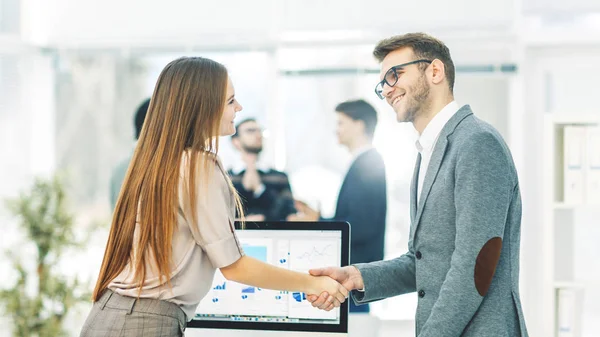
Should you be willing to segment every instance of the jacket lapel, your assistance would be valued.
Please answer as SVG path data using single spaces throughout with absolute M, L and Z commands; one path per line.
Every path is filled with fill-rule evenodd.
M 343 199 L 345 195 L 345 190 L 350 183 L 355 180 L 353 177 L 356 173 L 353 171 L 356 171 L 360 160 L 364 157 L 365 154 L 372 150 L 371 149 L 358 156 L 351 164 L 344 178 L 338 193 L 338 197 L 336 205 L 335 218 L 342 218 L 344 214 L 338 213 L 345 208 L 341 205 L 345 202 Z
M 427 169 L 422 188 L 421 193 L 416 212 L 411 229 L 410 238 L 413 238 L 419 225 L 420 219 L 422 215 L 424 207 L 433 184 L 443 161 L 445 152 L 448 144 L 448 138 L 454 131 L 463 119 L 472 114 L 472 111 L 469 105 L 465 105 L 448 121 L 442 130 L 435 145 L 434 150 Z M 416 203 L 416 193 L 412 195 L 415 201 L 411 200 L 411 205 Z
M 446 148 L 448 142 L 446 137 L 444 137 L 440 134 L 431 157 L 429 165 L 427 169 L 422 188 L 414 221 L 413 229 L 410 237 L 413 237 L 419 224 L 423 209 L 429 193 L 434 182 L 442 162 L 442 161 Z M 415 193 L 415 204 L 417 199 Z

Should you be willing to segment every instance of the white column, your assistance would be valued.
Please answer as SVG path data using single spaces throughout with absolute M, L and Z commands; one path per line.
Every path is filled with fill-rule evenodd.
M 32 176 L 50 176 L 56 168 L 56 150 L 55 143 L 56 117 L 55 86 L 54 57 L 50 55 L 35 54 L 21 60 L 20 66 L 22 83 L 21 98 L 22 109 L 28 116 L 28 123 L 31 128 L 29 148 L 29 155 L 30 171 Z
M 277 50 L 269 51 L 270 67 L 266 76 L 269 78 L 267 90 L 268 94 L 267 99 L 267 128 L 269 131 L 268 145 L 269 151 L 267 154 L 269 161 L 273 163 L 276 169 L 283 171 L 286 167 L 286 158 L 287 154 L 286 150 L 285 133 L 285 111 L 283 111 L 283 105 L 280 100 L 280 96 L 278 92 L 279 82 Z

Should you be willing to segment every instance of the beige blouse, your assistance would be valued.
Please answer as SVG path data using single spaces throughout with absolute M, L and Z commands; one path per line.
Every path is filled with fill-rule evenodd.
M 186 314 L 188 321 L 194 317 L 197 306 L 210 289 L 216 268 L 221 268 L 232 264 L 244 255 L 243 251 L 234 231 L 233 222 L 235 218 L 235 204 L 233 195 L 225 178 L 226 173 L 218 157 L 214 162 L 214 170 L 210 176 L 207 186 L 203 186 L 201 175 L 197 175 L 197 203 L 195 208 L 190 209 L 188 193 L 186 193 L 185 173 L 188 166 L 188 154 L 183 154 L 179 187 L 179 206 L 176 227 L 173 234 L 171 279 L 172 289 L 166 284 L 160 284 L 156 271 L 147 262 L 146 275 L 140 297 L 165 300 L 179 305 Z M 109 289 L 126 296 L 137 297 L 139 288 L 133 281 L 134 274 L 131 265 L 127 266 L 109 285 Z M 198 224 L 193 223 L 192 212 L 196 212 Z M 137 237 L 138 226 L 133 238 Z M 203 165 L 199 160 L 199 168 Z

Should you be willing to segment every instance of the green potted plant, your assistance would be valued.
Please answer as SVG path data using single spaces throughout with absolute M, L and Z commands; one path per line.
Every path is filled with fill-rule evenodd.
M 17 218 L 19 226 L 29 243 L 18 243 L 17 247 L 6 252 L 17 276 L 16 281 L 10 288 L 0 289 L 0 309 L 13 321 L 13 336 L 33 336 L 44 337 L 67 336 L 62 323 L 68 312 L 79 302 L 91 298 L 87 288 L 77 277 L 73 278 L 61 275 L 57 267 L 66 250 L 81 247 L 84 240 L 77 240 L 74 230 L 74 216 L 67 211 L 64 186 L 58 176 L 50 179 L 36 179 L 32 187 L 15 199 L 6 201 L 7 209 Z M 21 250 L 28 245 L 35 247 L 36 252 L 28 261 Z M 33 259 L 36 267 L 29 267 Z

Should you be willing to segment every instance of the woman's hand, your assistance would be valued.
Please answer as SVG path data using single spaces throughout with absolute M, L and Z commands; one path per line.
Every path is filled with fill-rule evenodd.
M 360 272 L 355 266 L 347 266 L 343 267 L 331 267 L 316 269 L 312 269 L 308 272 L 314 276 L 327 276 L 337 281 L 350 291 L 357 289 L 364 289 L 364 281 Z M 330 296 L 328 292 L 323 292 L 320 296 L 310 295 L 306 298 L 313 306 L 323 310 L 330 310 L 334 308 L 333 304 L 327 301 Z
M 343 286 L 339 283 L 333 279 L 327 276 L 318 276 L 313 278 L 313 280 L 308 292 L 307 295 L 318 295 L 324 292 L 328 293 L 329 295 L 326 301 L 329 305 L 325 310 L 329 311 L 336 307 L 340 307 L 343 302 L 345 301 L 348 296 L 348 290 Z

